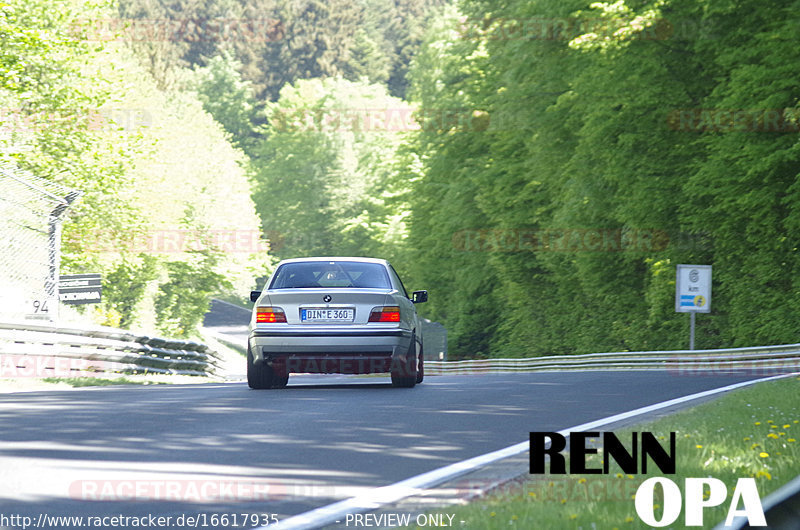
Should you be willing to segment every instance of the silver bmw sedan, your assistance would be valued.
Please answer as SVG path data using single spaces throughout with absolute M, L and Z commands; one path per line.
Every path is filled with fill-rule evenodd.
M 414 291 L 410 298 L 397 274 L 387 260 L 349 257 L 315 257 L 281 261 L 267 282 L 264 291 L 251 291 L 251 300 L 255 302 L 249 328 L 247 359 L 248 386 L 255 389 L 280 388 L 287 386 L 289 373 L 336 373 L 351 374 L 390 373 L 393 386 L 412 387 L 423 380 L 423 341 L 415 304 L 427 301 L 427 291 Z

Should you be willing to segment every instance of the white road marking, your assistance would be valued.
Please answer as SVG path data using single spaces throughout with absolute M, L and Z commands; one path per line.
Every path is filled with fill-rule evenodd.
M 362 494 L 297 515 L 268 526 L 261 527 L 256 530 L 308 530 L 339 522 L 348 514 L 368 512 L 420 493 L 430 488 L 494 462 L 522 453 L 529 449 L 529 440 L 499 450 L 475 457 L 406 479 L 397 483 L 373 489 Z M 566 436 L 570 432 L 585 431 L 686 402 L 763 382 L 800 375 L 800 373 L 792 373 L 743 382 L 693 394 L 629 411 L 568 428 L 557 432 Z

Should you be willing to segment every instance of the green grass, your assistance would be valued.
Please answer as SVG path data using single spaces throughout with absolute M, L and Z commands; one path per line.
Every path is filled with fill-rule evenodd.
M 668 476 L 684 493 L 684 479 L 713 477 L 722 480 L 728 488 L 728 499 L 719 506 L 704 510 L 704 528 L 710 528 L 725 520 L 736 481 L 741 477 L 755 477 L 761 500 L 800 473 L 800 378 L 790 378 L 737 390 L 718 399 L 655 421 L 615 432 L 629 450 L 631 431 L 652 431 L 668 448 L 669 432 L 676 432 L 677 474 Z M 647 475 L 623 475 L 612 461 L 609 475 L 528 475 L 529 479 L 466 505 L 435 510 L 431 513 L 455 514 L 454 521 L 464 521 L 463 527 L 489 530 L 515 528 L 629 529 L 650 528 L 637 517 L 633 498 L 639 485 L 650 476 L 664 476 L 655 465 L 649 466 Z M 588 468 L 602 468 L 602 457 L 600 453 L 587 459 Z M 684 528 L 684 509 L 671 528 Z M 661 519 L 663 507 L 657 504 L 660 488 L 656 488 L 656 518 Z
M 60 383 L 64 383 L 74 387 L 90 387 L 99 386 L 128 385 L 133 384 L 138 385 L 169 384 L 165 382 L 150 381 L 141 379 L 134 380 L 123 377 L 117 378 L 78 377 L 66 378 L 60 378 L 50 377 L 41 379 L 43 382 L 56 384 Z

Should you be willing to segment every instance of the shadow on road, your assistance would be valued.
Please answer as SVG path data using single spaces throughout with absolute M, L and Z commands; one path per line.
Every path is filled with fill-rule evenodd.
M 414 389 L 393 388 L 387 379 L 349 381 L 344 377 L 291 376 L 287 389 L 250 390 L 245 383 L 103 388 L 8 394 L 0 395 L 0 513 L 81 515 L 225 513 L 244 512 L 295 514 L 387 484 L 525 440 L 530 430 L 553 431 L 668 399 L 752 378 L 747 376 L 679 377 L 666 373 L 576 372 L 429 377 Z

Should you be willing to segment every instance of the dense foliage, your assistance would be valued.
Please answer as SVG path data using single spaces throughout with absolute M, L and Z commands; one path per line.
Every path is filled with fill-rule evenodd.
M 683 262 L 714 266 L 712 313 L 698 316 L 698 348 L 797 342 L 800 329 L 800 267 L 796 234 L 800 233 L 799 50 L 796 37 L 800 1 L 638 0 L 597 3 L 586 0 L 363 0 L 359 2 L 306 0 L 120 1 L 109 6 L 63 0 L 35 0 L 22 6 L 0 5 L 0 96 L 4 107 L 41 115 L 41 109 L 70 108 L 58 125 L 3 137 L 4 151 L 21 166 L 87 191 L 65 225 L 66 265 L 76 271 L 101 267 L 120 287 L 109 284 L 107 309 L 126 325 L 155 311 L 153 323 L 176 332 L 192 326 L 204 298 L 178 309 L 176 295 L 196 281 L 206 297 L 231 278 L 237 289 L 268 271 L 272 258 L 320 254 L 378 255 L 392 258 L 411 288 L 429 288 L 432 300 L 420 310 L 447 325 L 451 355 L 504 356 L 686 347 L 689 317 L 674 312 L 675 265 Z M 155 230 L 254 230 L 257 226 L 273 248 L 254 256 L 207 247 L 151 258 L 124 246 L 116 252 L 92 253 L 85 233 L 137 234 Z M 124 127 L 107 118 L 99 136 L 73 117 L 109 108 L 136 109 Z M 122 18 L 113 28 L 97 28 L 112 12 Z
M 243 77 L 253 84 L 259 99 L 276 100 L 283 85 L 302 79 L 333 76 L 341 76 L 353 81 L 362 79 L 386 85 L 392 96 L 404 97 L 407 87 L 406 75 L 410 61 L 419 48 L 426 19 L 434 7 L 444 4 L 445 0 L 364 0 L 357 2 L 346 0 L 214 0 L 203 2 L 192 0 L 175 0 L 154 2 L 149 0 L 119 0 L 118 13 L 142 34 L 149 30 L 162 38 L 132 38 L 132 43 L 156 78 L 165 86 L 171 83 L 174 66 L 205 66 L 209 60 L 226 50 L 232 51 L 241 63 Z
M 513 355 L 686 347 L 688 316 L 674 313 L 675 265 L 683 262 L 714 265 L 713 313 L 698 316 L 698 348 L 798 342 L 800 301 L 798 244 L 798 100 L 800 88 L 791 72 L 800 66 L 800 56 L 792 34 L 799 4 L 676 0 L 588 5 L 582 1 L 463 1 L 460 37 L 433 30 L 425 45 L 412 72 L 421 107 L 454 106 L 489 113 L 489 128 L 423 132 L 418 141 L 425 160 L 425 176 L 414 189 L 415 200 L 426 207 L 413 210 L 409 245 L 421 251 L 417 280 L 432 287 L 433 317 L 445 319 L 462 356 L 484 352 Z M 740 111 L 734 124 L 731 111 Z
M 0 157 L 33 174 L 83 192 L 66 214 L 63 227 L 61 273 L 102 272 L 104 303 L 82 308 L 86 316 L 104 324 L 144 327 L 182 335 L 195 333 L 194 326 L 206 311 L 210 296 L 233 284 L 238 291 L 248 290 L 270 262 L 265 242 L 258 242 L 258 220 L 250 194 L 243 154 L 230 144 L 224 130 L 203 108 L 202 97 L 195 88 L 203 83 L 203 74 L 178 69 L 173 77 L 181 82 L 173 89 L 162 89 L 124 42 L 98 38 L 95 25 L 84 21 L 109 20 L 109 6 L 59 0 L 36 0 L 0 6 L 0 38 L 3 42 L 0 60 Z M 186 293 L 186 303 L 171 301 L 179 287 Z M 203 260 L 192 261 L 197 252 L 205 253 Z
M 340 78 L 303 81 L 284 87 L 278 102 L 269 106 L 269 125 L 264 140 L 257 150 L 254 197 L 266 234 L 273 243 L 273 253 L 281 258 L 305 254 L 318 255 L 392 255 L 406 234 L 403 212 L 408 209 L 399 193 L 394 191 L 396 174 L 402 155 L 398 152 L 404 129 L 413 123 L 411 107 L 400 100 L 388 95 L 383 87 L 346 81 Z

